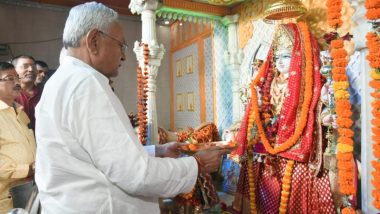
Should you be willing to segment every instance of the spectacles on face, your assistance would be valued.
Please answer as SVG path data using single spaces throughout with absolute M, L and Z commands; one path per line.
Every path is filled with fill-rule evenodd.
M 36 70 L 36 65 L 34 64 L 24 64 L 17 66 L 19 67 L 26 70 L 26 69 L 31 68 L 32 70 Z
M 128 45 L 112 36 L 102 31 L 99 31 L 101 34 L 111 39 L 116 42 L 117 42 L 121 49 L 122 53 L 126 53 L 128 49 Z
M 7 76 L 5 77 L 0 79 L 0 81 L 5 82 L 9 82 L 7 81 L 12 82 L 19 81 L 21 78 L 18 76 Z

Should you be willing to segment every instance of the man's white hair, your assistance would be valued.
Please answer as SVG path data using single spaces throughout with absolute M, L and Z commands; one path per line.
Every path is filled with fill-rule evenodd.
M 102 31 L 107 31 L 111 24 L 118 20 L 118 14 L 113 9 L 109 8 L 104 5 L 100 3 L 94 2 L 88 2 L 74 7 L 70 10 L 69 15 L 66 21 L 64 30 L 63 35 L 63 44 L 65 48 L 72 47 L 79 47 L 80 41 L 87 33 L 93 29 L 98 29 Z

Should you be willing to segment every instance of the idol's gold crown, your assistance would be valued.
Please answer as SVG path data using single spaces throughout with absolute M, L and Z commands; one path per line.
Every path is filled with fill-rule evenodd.
M 264 12 L 264 18 L 268 20 L 279 20 L 289 18 L 294 18 L 303 15 L 306 11 L 306 9 L 304 5 L 298 0 L 278 0 L 268 5 L 268 6 Z

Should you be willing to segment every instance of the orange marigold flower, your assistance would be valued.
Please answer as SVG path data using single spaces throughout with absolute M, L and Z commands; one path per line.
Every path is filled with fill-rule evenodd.
M 374 207 L 377 207 L 375 208 L 380 209 L 380 190 L 376 190 L 376 189 L 372 191 L 372 194 L 374 202 L 373 203 Z
M 343 48 L 344 47 L 344 43 L 342 39 L 335 39 L 337 40 L 332 40 L 331 43 L 331 47 L 332 49 L 336 49 Z
M 329 0 L 326 2 L 326 6 L 329 7 L 336 5 L 340 5 L 341 8 L 343 2 L 341 1 L 343 0 Z
M 335 102 L 337 108 L 346 109 L 351 109 L 351 105 L 349 100 L 337 100 L 336 103 Z
M 345 136 L 340 136 L 337 141 L 338 141 L 338 144 L 344 144 L 352 146 L 354 143 L 355 142 L 351 139 L 353 138 L 343 137 Z
M 375 89 L 380 89 L 380 80 L 371 80 L 369 83 L 370 86 Z
M 347 138 L 352 138 L 354 135 L 354 133 L 351 129 L 347 128 L 338 128 L 338 132 L 340 136 L 349 137 Z
M 341 214 L 355 214 L 356 213 L 355 209 L 354 209 L 351 207 L 346 207 L 341 210 Z
M 375 100 L 371 102 L 371 106 L 375 109 L 380 109 L 380 100 Z
M 345 161 L 351 161 L 353 158 L 353 154 L 351 153 L 337 153 L 336 157 L 338 160 Z
M 366 18 L 370 20 L 375 20 L 380 18 L 380 8 L 370 8 L 372 9 L 368 9 L 366 13 Z
M 338 117 L 336 121 L 339 127 L 348 128 L 350 128 L 352 126 L 353 122 L 350 118 L 340 118 Z
M 377 170 L 380 171 L 380 162 L 378 160 L 374 160 L 372 161 L 371 162 L 372 166 Z
M 347 75 L 343 74 L 333 74 L 332 76 L 334 81 L 348 81 L 348 79 Z
M 346 74 L 346 69 L 343 67 L 333 67 L 331 72 L 334 74 Z
M 380 135 L 380 128 L 378 127 L 372 127 L 372 129 L 371 129 L 374 134 L 379 135 Z
M 352 112 L 351 109 L 343 109 L 339 111 L 339 114 L 338 112 L 337 110 L 337 115 L 343 117 L 350 118 L 352 116 Z
M 376 0 L 366 0 L 365 2 L 365 6 L 367 9 L 372 8 L 379 8 L 380 6 L 380 1 Z
M 330 54 L 333 59 L 344 58 L 348 57 L 347 56 L 347 51 L 343 48 L 339 48 L 337 49 L 332 49 Z
M 380 92 L 377 92 L 375 91 L 371 93 L 371 96 L 375 98 L 380 98 Z
M 348 60 L 345 58 L 340 58 L 338 59 L 334 59 L 334 61 L 332 63 L 333 67 L 346 67 L 348 64 Z
M 373 186 L 377 189 L 380 189 L 380 176 L 372 176 L 376 179 L 372 179 L 371 182 Z

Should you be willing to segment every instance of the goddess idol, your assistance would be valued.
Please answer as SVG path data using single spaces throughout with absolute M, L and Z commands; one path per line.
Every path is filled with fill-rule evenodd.
M 334 208 L 333 196 L 330 185 L 328 170 L 323 168 L 322 163 L 323 152 L 325 145 L 320 119 L 321 102 L 320 97 L 323 80 L 320 74 L 319 53 L 316 41 L 305 23 L 292 23 L 284 25 L 278 25 L 270 50 L 265 61 L 251 85 L 251 99 L 242 122 L 241 128 L 237 138 L 240 145 L 239 150 L 245 159 L 242 165 L 233 208 L 242 213 L 335 213 Z

